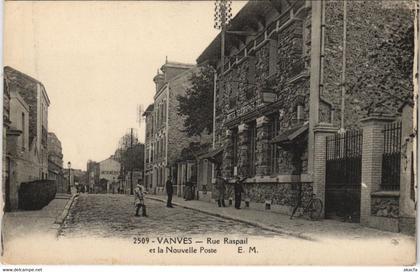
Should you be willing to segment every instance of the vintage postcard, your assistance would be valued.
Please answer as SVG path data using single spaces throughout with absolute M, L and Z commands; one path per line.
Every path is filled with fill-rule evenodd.
M 409 266 L 416 264 L 417 146 L 417 115 L 419 8 L 417 1 L 347 0 L 263 0 L 245 1 L 216 0 L 212 1 L 4 1 L 2 193 L 1 263 L 7 264 L 250 265 L 382 265 Z

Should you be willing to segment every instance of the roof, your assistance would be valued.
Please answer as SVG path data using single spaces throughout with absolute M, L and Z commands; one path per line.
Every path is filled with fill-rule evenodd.
M 290 143 L 297 139 L 298 137 L 299 136 L 308 130 L 309 126 L 309 122 L 306 122 L 299 126 L 297 126 L 295 127 L 285 131 L 282 133 L 274 137 L 271 141 L 273 143 Z
M 235 17 L 231 20 L 226 29 L 227 31 L 232 30 L 237 31 L 242 29 L 248 25 L 258 26 L 258 20 L 265 17 L 267 13 L 273 10 L 274 8 L 270 1 L 264 0 L 259 1 L 250 1 L 239 11 Z M 220 59 L 221 35 L 220 31 L 219 33 L 201 54 L 197 59 L 197 63 L 201 63 L 209 59 Z M 232 35 L 226 35 L 225 39 L 226 45 L 226 49 L 230 47 L 236 38 Z
M 149 105 L 146 109 L 142 115 L 142 116 L 146 116 L 148 113 L 153 112 L 154 108 L 154 104 L 153 103 Z
M 220 163 L 220 159 L 222 158 L 218 158 L 222 153 L 224 149 L 225 148 L 221 147 L 219 148 L 213 149 L 206 153 L 198 157 L 198 159 L 203 160 L 203 159 L 207 159 L 212 162 L 215 163 Z
M 4 76 L 7 82 L 8 81 L 12 81 L 19 82 L 20 86 L 26 89 L 37 90 L 37 88 L 36 84 L 40 84 L 42 92 L 48 104 L 49 105 L 50 105 L 50 101 L 44 85 L 38 80 L 28 75 L 9 66 L 5 66 L 4 69 Z

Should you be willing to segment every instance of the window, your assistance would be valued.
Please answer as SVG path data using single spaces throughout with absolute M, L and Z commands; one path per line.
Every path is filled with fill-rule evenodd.
M 277 144 L 271 142 L 269 152 L 269 157 L 270 173 L 275 175 L 278 171 L 277 167 L 278 161 L 278 159 Z M 278 133 L 279 129 L 279 115 L 278 113 L 270 116 L 269 129 L 269 137 L 271 141 Z
M 238 129 L 234 129 L 232 134 L 233 150 L 233 159 L 232 176 L 234 173 L 234 167 L 237 167 L 238 163 Z
M 249 137 L 248 153 L 249 165 L 249 175 L 250 177 L 255 176 L 256 172 L 256 138 L 257 134 L 256 127 L 256 122 L 254 121 L 249 124 L 249 131 L 248 129 Z
M 272 76 L 276 74 L 277 72 L 278 51 L 277 46 L 277 40 L 271 39 L 269 41 L 269 69 L 268 76 Z

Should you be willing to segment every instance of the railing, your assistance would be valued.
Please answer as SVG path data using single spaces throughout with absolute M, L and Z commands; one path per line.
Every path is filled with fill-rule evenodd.
M 401 134 L 402 122 L 395 122 L 385 126 L 383 131 L 384 139 L 384 148 L 382 158 L 382 177 L 381 188 L 384 190 L 399 190 L 400 184 L 401 155 Z

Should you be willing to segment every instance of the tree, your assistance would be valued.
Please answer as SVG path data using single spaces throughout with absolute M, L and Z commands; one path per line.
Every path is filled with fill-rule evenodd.
M 207 131 L 207 133 L 211 132 L 213 128 L 213 111 L 214 71 L 210 66 L 204 66 L 199 69 L 200 70 L 191 76 L 191 80 L 192 86 L 186 90 L 186 95 L 184 96 L 178 95 L 177 99 L 179 103 L 178 109 L 178 113 L 185 118 L 184 123 L 185 131 L 188 136 L 200 136 L 203 132 Z

